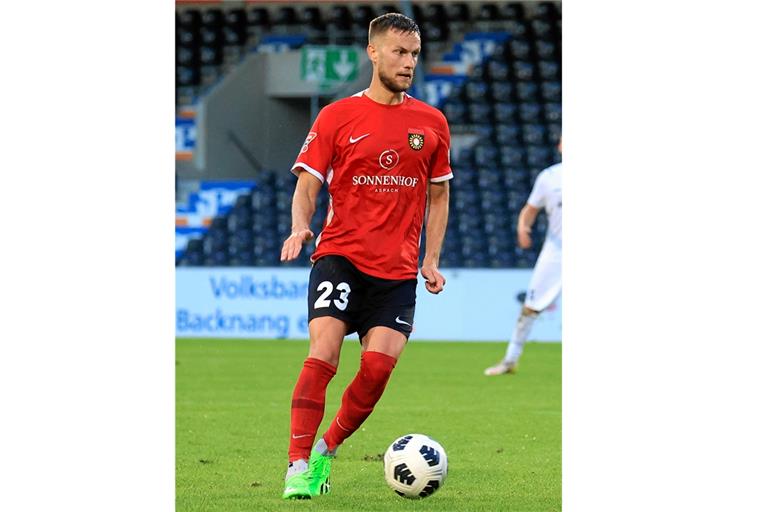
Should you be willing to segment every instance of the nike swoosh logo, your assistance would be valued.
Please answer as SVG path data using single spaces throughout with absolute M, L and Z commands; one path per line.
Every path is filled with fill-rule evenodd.
M 292 438 L 295 439 L 297 439 L 305 437 L 311 436 L 311 434 L 301 435 L 293 435 L 292 433 Z
M 354 138 L 350 136 L 349 141 L 350 144 L 353 144 L 370 135 L 370 133 L 368 133 L 356 138 Z
M 395 320 L 396 322 L 397 323 L 406 325 L 411 326 L 411 324 L 400 319 L 398 315 Z

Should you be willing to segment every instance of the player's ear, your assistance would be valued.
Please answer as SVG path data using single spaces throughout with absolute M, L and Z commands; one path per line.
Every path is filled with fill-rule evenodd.
M 373 64 L 377 64 L 377 60 L 376 49 L 373 43 L 369 43 L 366 50 L 369 58 L 372 62 Z

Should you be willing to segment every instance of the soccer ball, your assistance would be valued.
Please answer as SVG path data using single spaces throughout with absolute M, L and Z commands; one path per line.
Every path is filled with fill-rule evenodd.
M 443 448 L 438 442 L 423 434 L 408 434 L 397 439 L 389 446 L 383 458 L 386 483 L 399 495 L 408 498 L 424 498 L 434 493 L 443 483 L 447 474 L 448 464 L 447 456 Z

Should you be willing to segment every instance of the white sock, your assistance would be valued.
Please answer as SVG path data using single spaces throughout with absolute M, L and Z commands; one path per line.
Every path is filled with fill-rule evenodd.
M 302 459 L 299 459 L 288 464 L 288 468 L 286 474 L 286 480 L 295 474 L 304 471 L 308 469 L 308 464 L 306 460 Z
M 534 313 L 530 315 L 525 315 L 521 313 L 518 318 L 515 332 L 508 345 L 504 359 L 504 363 L 510 365 L 515 364 L 519 358 L 523 350 L 523 346 L 527 340 L 533 325 L 538 316 L 538 313 Z
M 328 456 L 328 455 L 332 456 L 336 456 L 336 449 L 332 450 L 333 451 L 328 450 L 328 447 L 322 436 L 321 436 L 315 445 L 313 449 L 323 455 Z

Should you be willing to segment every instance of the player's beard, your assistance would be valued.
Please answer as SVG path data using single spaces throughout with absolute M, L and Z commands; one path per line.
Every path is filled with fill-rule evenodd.
M 398 84 L 395 80 L 388 77 L 381 71 L 379 73 L 379 78 L 382 84 L 390 91 L 394 93 L 398 93 L 405 92 L 409 86 L 403 86 Z

